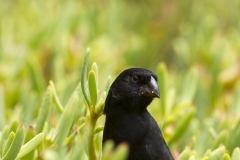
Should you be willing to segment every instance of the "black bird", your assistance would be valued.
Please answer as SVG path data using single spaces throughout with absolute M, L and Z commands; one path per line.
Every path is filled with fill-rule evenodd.
M 150 114 L 147 109 L 147 107 L 152 101 L 155 97 L 159 98 L 160 94 L 157 82 L 157 76 L 150 71 L 145 69 L 139 68 L 131 68 L 122 72 L 116 79 L 111 86 L 106 99 L 104 110 L 104 114 L 106 114 L 106 120 L 104 129 L 103 134 L 103 144 L 108 140 L 113 140 L 116 146 L 121 143 L 125 142 L 129 144 L 130 149 L 128 157 L 128 160 L 173 160 L 171 153 L 156 122 Z

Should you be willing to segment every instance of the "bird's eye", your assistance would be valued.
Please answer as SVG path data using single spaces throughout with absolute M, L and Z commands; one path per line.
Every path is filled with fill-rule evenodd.
M 132 81 L 134 82 L 138 82 L 139 78 L 136 76 L 132 76 Z

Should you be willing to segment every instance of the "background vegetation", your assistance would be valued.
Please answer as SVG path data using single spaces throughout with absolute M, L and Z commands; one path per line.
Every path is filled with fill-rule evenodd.
M 0 0 L 0 146 L 0 158 L 5 159 L 13 159 L 17 157 L 24 159 L 93 159 L 97 158 L 110 159 L 123 159 L 126 152 L 126 146 L 122 146 L 114 153 L 110 152 L 111 144 L 110 142 L 102 157 L 101 150 L 101 132 L 104 121 L 101 111 L 104 100 L 104 96 L 110 82 L 107 75 L 112 75 L 111 83 L 121 71 L 130 67 L 142 67 L 152 70 L 158 75 L 161 94 L 161 99 L 153 102 L 149 110 L 157 121 L 175 157 L 179 159 L 240 159 L 239 141 L 240 133 L 240 22 L 240 1 L 236 0 L 228 1 L 206 0 L 164 1 L 106 0 L 102 1 L 90 0 L 86 1 L 68 0 L 37 1 L 21 0 Z M 85 54 L 86 68 L 82 70 L 84 57 L 87 47 L 91 48 L 89 64 Z M 94 61 L 98 64 L 91 67 Z M 87 94 L 81 94 L 83 89 Z

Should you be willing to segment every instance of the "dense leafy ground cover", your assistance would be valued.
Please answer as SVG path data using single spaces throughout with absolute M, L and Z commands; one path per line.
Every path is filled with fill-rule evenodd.
M 154 100 L 149 109 L 153 116 L 157 121 L 172 152 L 176 159 L 240 159 L 240 99 L 240 33 L 239 28 L 240 2 L 236 0 L 230 2 L 224 1 L 161 1 L 151 0 L 147 2 L 143 1 L 77 1 L 73 0 L 67 1 L 30 1 L 26 0 L 6 1 L 0 0 L 0 141 L 0 159 L 50 159 L 124 159 L 127 152 L 127 145 L 121 145 L 116 152 L 110 152 L 112 145 L 110 141 L 102 155 L 101 141 L 104 118 L 102 114 L 102 109 L 108 88 L 115 77 L 124 69 L 130 67 L 142 67 L 150 69 L 158 75 L 161 94 L 161 98 Z M 87 46 L 91 47 L 91 56 L 86 50 Z

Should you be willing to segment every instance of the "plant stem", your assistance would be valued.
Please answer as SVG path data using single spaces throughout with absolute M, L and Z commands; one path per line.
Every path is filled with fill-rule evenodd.
M 97 160 L 97 158 L 95 150 L 94 135 L 94 130 L 96 123 L 96 122 L 98 118 L 99 117 L 95 116 L 92 112 L 90 119 L 90 130 L 89 143 L 88 141 L 89 145 L 88 144 L 89 149 L 88 150 L 89 160 Z

